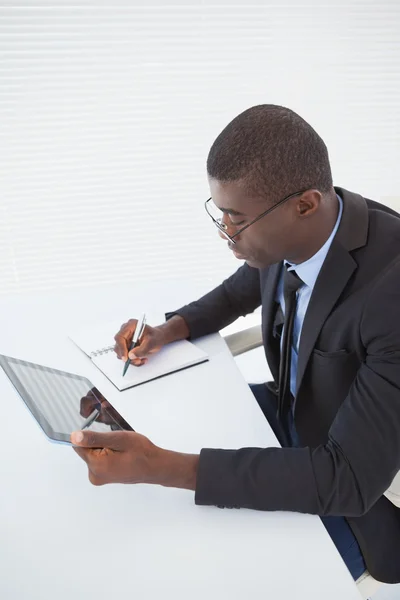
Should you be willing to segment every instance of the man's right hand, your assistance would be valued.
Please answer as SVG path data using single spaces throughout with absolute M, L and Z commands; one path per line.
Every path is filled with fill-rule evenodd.
M 129 352 L 133 336 L 137 326 L 138 319 L 130 319 L 128 322 L 123 324 L 114 338 L 116 343 L 114 349 L 119 359 L 126 361 L 129 355 L 132 365 L 140 366 L 146 363 L 149 355 L 154 354 L 160 350 L 168 342 L 163 330 L 159 327 L 153 327 L 146 325 L 139 343 L 133 350 Z

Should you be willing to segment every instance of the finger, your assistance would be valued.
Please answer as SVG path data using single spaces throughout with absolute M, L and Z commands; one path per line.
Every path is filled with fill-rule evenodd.
M 128 442 L 126 436 L 127 432 L 122 431 L 110 432 L 78 431 L 76 431 L 71 434 L 71 442 L 76 448 L 80 449 L 107 448 L 116 451 L 121 451 L 125 450 Z M 87 459 L 90 453 L 86 453 L 84 460 L 87 462 Z
M 105 481 L 105 480 L 94 473 L 89 469 L 88 472 L 89 481 L 95 486 L 101 486 L 108 482 Z
M 98 423 L 102 423 L 108 425 L 109 425 L 115 422 L 115 419 L 112 419 L 109 414 L 108 411 L 102 409 L 100 413 L 96 418 L 96 422 Z
M 127 340 L 122 333 L 119 333 L 115 335 L 114 339 L 116 343 L 115 342 L 114 350 L 117 355 L 118 358 L 122 360 L 126 361 L 129 349 L 130 344 Z
M 152 347 L 152 338 L 147 333 L 143 338 L 139 344 L 135 348 L 129 352 L 129 358 L 132 359 L 138 358 L 141 359 L 145 358 L 149 353 Z
M 87 460 L 87 456 L 91 451 L 90 449 L 86 449 L 74 447 L 75 452 L 85 461 L 88 467 L 88 477 L 91 483 L 96 486 L 97 486 L 103 485 L 108 482 L 102 477 L 96 474 L 91 470 L 90 465 L 89 465 Z
M 94 398 L 89 396 L 84 396 L 86 397 L 81 398 L 80 405 L 80 412 L 81 416 L 86 418 L 92 413 L 95 408 L 99 406 L 99 401 Z
M 123 360 L 127 359 L 128 352 L 137 324 L 137 319 L 130 319 L 128 322 L 123 324 L 120 329 L 118 333 L 115 335 L 114 339 L 116 343 L 114 349 L 118 357 Z
M 80 458 L 86 462 L 87 465 L 90 458 L 90 449 L 79 447 L 74 445 L 73 448 L 76 453 L 80 456 Z M 71 442 L 72 440 L 72 435 L 71 437 Z
M 134 366 L 139 367 L 147 363 L 148 362 L 148 358 L 137 358 L 131 360 L 131 364 Z

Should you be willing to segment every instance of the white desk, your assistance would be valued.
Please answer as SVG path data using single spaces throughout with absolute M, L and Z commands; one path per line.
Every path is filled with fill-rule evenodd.
M 87 479 L 86 466 L 69 447 L 48 443 L 1 371 L 0 376 L 0 403 L 2 418 L 0 441 L 0 599 L 5 600 L 121 600 L 127 598 L 181 600 L 291 599 L 302 600 L 359 600 L 359 593 L 318 518 L 306 515 L 221 509 L 195 506 L 192 492 L 145 485 L 92 487 Z M 217 335 L 202 339 L 197 343 L 211 354 L 210 362 L 120 394 L 64 335 L 71 326 L 89 321 L 135 316 L 133 296 L 139 310 L 144 297 L 121 290 L 96 290 L 0 299 L 0 352 L 86 375 L 104 393 L 136 430 L 145 434 L 157 444 L 178 451 L 197 452 L 204 446 L 215 447 L 265 446 L 275 444 L 273 435 L 221 338 Z M 162 301 L 166 309 L 177 307 L 176 292 L 163 290 Z M 147 306 L 161 299 L 153 290 Z M 57 331 L 55 325 L 59 314 L 65 319 Z M 181 293 L 180 301 L 187 300 L 189 294 Z

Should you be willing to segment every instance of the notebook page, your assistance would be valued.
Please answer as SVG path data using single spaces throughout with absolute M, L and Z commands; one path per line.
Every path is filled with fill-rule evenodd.
M 185 340 L 175 342 L 171 343 L 162 348 L 158 353 L 150 356 L 148 363 L 139 367 L 130 366 L 125 376 L 122 378 L 123 365 L 123 361 L 119 360 L 114 353 L 105 354 L 92 358 L 93 362 L 120 391 L 168 374 L 208 360 L 208 355 L 203 351 L 191 343 Z
M 90 357 L 91 353 L 98 352 L 104 348 L 108 348 L 115 345 L 114 336 L 119 330 L 123 322 L 124 321 L 118 321 L 114 322 L 109 322 L 98 327 L 94 326 L 89 328 L 84 328 L 78 331 L 72 332 L 69 337 L 81 350 Z
M 69 338 L 86 354 L 92 358 L 92 354 L 111 347 L 113 348 L 115 344 L 114 336 L 120 329 L 122 324 L 130 319 L 125 315 L 118 319 L 107 322 L 100 325 L 92 325 L 88 327 L 84 327 L 69 334 Z M 147 316 L 147 324 L 154 326 L 164 323 L 165 319 L 163 314 L 154 314 Z

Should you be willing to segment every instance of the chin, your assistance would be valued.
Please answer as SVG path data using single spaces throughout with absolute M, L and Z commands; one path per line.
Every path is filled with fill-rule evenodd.
M 271 261 L 264 260 L 264 261 L 259 260 L 255 259 L 246 259 L 246 261 L 245 261 L 250 267 L 255 268 L 261 269 L 269 267 L 274 263 Z
M 258 261 L 253 259 L 246 259 L 245 261 L 248 265 L 249 266 L 253 268 L 257 268 L 260 269 L 264 267 L 265 266 Z

